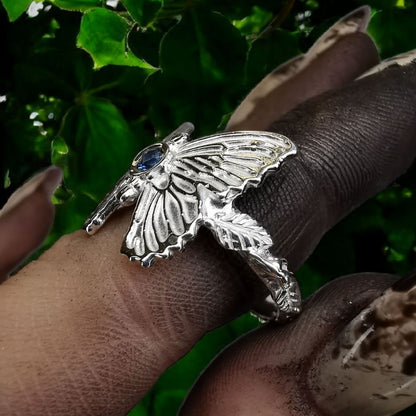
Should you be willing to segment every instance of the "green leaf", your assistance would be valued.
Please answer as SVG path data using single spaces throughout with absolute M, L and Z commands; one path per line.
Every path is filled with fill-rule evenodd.
M 259 34 L 260 32 L 273 17 L 273 13 L 266 11 L 259 7 L 253 6 L 251 15 L 246 16 L 242 19 L 233 21 L 234 26 L 239 29 L 241 33 L 246 35 Z
M 66 178 L 66 182 L 69 188 L 77 193 L 81 192 L 96 200 L 101 198 L 128 168 L 132 159 L 140 148 L 140 141 L 135 139 L 123 116 L 116 107 L 106 100 L 90 96 L 80 105 L 72 107 L 65 116 L 63 126 L 60 133 L 61 139 L 69 146 L 68 163 L 68 170 Z
M 99 68 L 108 65 L 121 65 L 139 67 L 144 69 L 150 73 L 155 71 L 156 69 L 145 61 L 134 55 L 128 48 L 126 44 L 126 37 L 128 33 L 129 27 L 128 23 L 115 12 L 100 8 L 96 8 L 84 14 L 81 23 L 80 32 L 77 41 L 77 45 L 89 52 L 94 61 L 94 68 Z
M 162 0 L 162 6 L 159 10 L 152 23 L 158 25 L 165 23 L 169 21 L 174 20 L 183 15 L 184 11 L 188 9 L 191 9 L 197 5 L 199 0 L 194 1 L 184 0 Z
M 327 282 L 327 276 L 326 276 L 308 264 L 304 264 L 300 269 L 296 271 L 296 276 L 299 282 L 301 288 L 302 296 L 307 297 L 313 293 Z
M 164 34 L 159 31 L 150 29 L 141 30 L 140 28 L 136 28 L 130 31 L 128 37 L 128 44 L 132 52 L 154 66 L 159 66 L 159 44 Z
M 27 9 L 32 1 L 33 0 L 1 0 L 2 3 L 7 12 L 10 21 L 14 21 L 20 17 Z
M 161 6 L 161 2 L 158 0 L 120 0 L 124 5 L 126 9 L 135 21 L 139 24 L 143 26 L 147 25 L 151 20 L 153 20 Z
M 382 59 L 416 48 L 416 39 L 414 35 L 414 27 L 416 16 L 416 8 L 412 8 L 407 10 L 395 8 L 383 10 L 375 14 L 372 18 L 369 25 L 368 32 L 375 42 L 378 47 Z
M 86 11 L 93 8 L 102 6 L 102 0 L 48 0 L 56 6 L 62 9 L 68 10 L 81 11 Z
M 33 99 L 39 94 L 39 90 L 48 95 L 61 97 L 67 100 L 73 100 L 78 91 L 83 90 L 91 82 L 92 66 L 92 62 L 88 55 L 79 49 L 54 49 L 50 48 L 38 52 L 32 59 L 15 64 L 15 76 L 19 81 L 17 86 L 17 90 L 21 96 L 28 97 L 25 99 Z
M 184 16 L 164 37 L 161 43 L 159 60 L 162 71 L 150 78 L 146 86 L 146 90 L 149 94 L 151 106 L 149 117 L 161 137 L 170 132 L 181 123 L 188 120 L 194 122 L 197 128 L 195 135 L 209 134 L 216 130 L 224 114 L 232 111 L 235 106 L 243 88 L 244 68 L 246 57 L 247 45 L 246 41 L 232 24 L 220 14 L 201 8 L 195 8 L 187 12 Z
M 223 114 L 230 112 L 235 108 L 237 100 L 233 96 L 231 88 L 229 90 L 224 86 L 219 86 L 210 84 L 204 85 L 205 80 L 201 80 L 201 84 L 193 83 L 166 77 L 160 72 L 152 76 L 146 84 L 145 88 L 149 95 L 150 103 L 149 119 L 155 127 L 157 132 L 157 137 L 161 139 L 171 132 L 175 128 L 182 123 L 186 121 L 191 121 L 196 125 L 195 137 L 210 134 L 218 130 L 218 126 L 221 122 Z
M 388 239 L 394 249 L 399 252 L 405 257 L 408 255 L 413 246 L 415 239 L 415 232 L 406 228 L 404 229 L 399 229 L 395 228 L 388 236 Z
M 69 149 L 63 138 L 58 136 L 59 137 L 55 138 L 52 142 L 51 149 L 51 162 L 55 165 L 61 166 L 62 167 L 66 167 L 68 154 L 69 153 Z
M 154 404 L 154 410 L 152 413 L 153 416 L 165 416 L 171 414 L 172 409 L 178 409 L 186 396 L 187 390 L 175 389 L 174 387 L 169 389 L 161 389 L 155 397 Z
M 7 169 L 5 174 L 3 184 L 3 188 L 6 189 L 11 185 L 10 172 L 10 171 L 11 170 Z
M 231 22 L 218 13 L 196 9 L 187 13 L 178 24 L 173 27 L 165 36 L 162 41 L 160 51 L 160 65 L 166 76 L 185 81 L 189 83 L 217 85 L 225 85 L 230 88 L 235 84 L 241 84 L 243 77 L 243 69 L 246 56 L 247 45 L 245 40 Z
M 260 0 L 262 1 L 254 0 L 226 1 L 222 0 L 204 0 L 207 5 L 210 9 L 219 11 L 229 19 L 232 20 L 241 20 L 248 16 L 252 14 L 254 8 L 260 7 L 264 10 L 277 14 L 284 6 L 287 0 Z

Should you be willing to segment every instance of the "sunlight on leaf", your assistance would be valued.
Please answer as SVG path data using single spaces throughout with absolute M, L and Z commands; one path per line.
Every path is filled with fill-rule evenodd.
M 103 4 L 101 0 L 48 0 L 56 6 L 60 8 L 68 10 L 81 11 L 86 11 L 95 7 L 99 7 Z
M 3 185 L 4 189 L 7 189 L 11 184 L 10 173 L 9 168 L 6 172 L 5 176 L 4 177 Z
M 263 10 L 263 9 L 255 5 L 252 10 L 252 14 L 243 18 L 243 19 L 233 21 L 234 26 L 243 34 L 258 34 L 265 27 L 268 22 L 272 19 L 273 15 L 271 12 Z
M 20 17 L 28 8 L 29 6 L 32 2 L 32 0 L 1 0 L 2 3 L 8 14 L 10 21 L 14 21 Z
M 53 164 L 61 167 L 64 168 L 67 166 L 67 158 L 69 151 L 69 149 L 63 138 L 58 136 L 53 141 L 51 147 L 51 160 Z
M 129 28 L 127 21 L 115 12 L 109 10 L 97 8 L 85 13 L 82 19 L 79 36 L 78 35 L 77 45 L 89 52 L 94 61 L 94 69 L 100 68 L 106 65 L 120 65 L 140 67 L 144 69 L 150 73 L 156 71 L 156 68 L 134 55 L 128 48 L 126 44 L 126 38 Z

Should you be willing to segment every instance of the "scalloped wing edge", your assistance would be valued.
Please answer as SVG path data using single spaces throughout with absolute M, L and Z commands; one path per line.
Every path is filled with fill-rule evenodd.
M 276 135 L 280 138 L 282 138 L 290 144 L 290 148 L 282 153 L 276 160 L 275 162 L 269 165 L 263 167 L 259 172 L 258 176 L 251 178 L 246 178 L 240 186 L 230 186 L 228 190 L 219 194 L 224 196 L 234 191 L 238 192 L 237 196 L 243 193 L 250 188 L 256 188 L 260 185 L 267 175 L 269 173 L 274 170 L 277 170 L 282 162 L 288 157 L 297 154 L 297 147 L 290 139 L 283 135 L 270 132 L 266 132 L 272 135 Z M 237 195 L 230 195 L 227 199 L 226 197 L 227 202 L 234 199 Z M 241 131 L 241 133 L 254 133 L 251 131 Z
M 201 213 L 198 216 L 190 226 L 189 230 L 181 236 L 178 236 L 178 239 L 176 243 L 168 246 L 161 252 L 151 252 L 142 257 L 135 254 L 134 249 L 130 249 L 126 247 L 125 238 L 123 240 L 122 246 L 120 252 L 128 257 L 129 260 L 133 262 L 139 261 L 143 267 L 150 267 L 154 262 L 156 258 L 166 259 L 170 259 L 173 255 L 175 251 L 182 251 L 186 243 L 192 240 L 196 237 L 198 230 L 203 223 Z

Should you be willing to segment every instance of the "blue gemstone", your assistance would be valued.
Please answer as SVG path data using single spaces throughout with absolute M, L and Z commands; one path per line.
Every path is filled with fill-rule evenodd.
M 136 168 L 138 169 L 136 170 L 143 171 L 147 170 L 146 166 L 140 163 L 138 164 L 137 164 Z
M 148 170 L 149 169 L 153 167 L 158 163 L 160 162 L 164 155 L 161 148 L 157 147 L 159 148 L 151 148 L 147 151 L 145 150 L 139 161 L 136 166 L 137 170 L 142 171 Z

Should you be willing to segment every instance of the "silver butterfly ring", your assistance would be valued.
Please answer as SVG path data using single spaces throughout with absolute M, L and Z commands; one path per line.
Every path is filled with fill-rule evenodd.
M 112 213 L 120 208 L 136 203 L 132 221 L 120 251 L 134 261 L 140 261 L 143 266 L 150 267 L 156 257 L 169 259 L 175 250 L 182 250 L 187 242 L 194 239 L 200 226 L 207 227 L 223 247 L 238 252 L 247 262 L 263 283 L 264 295 L 252 311 L 262 319 L 276 320 L 290 317 L 300 313 L 301 297 L 296 279 L 288 270 L 286 260 L 274 256 L 270 251 L 273 241 L 267 231 L 250 216 L 237 210 L 232 202 L 249 187 L 257 187 L 268 172 L 276 169 L 287 156 L 296 154 L 296 146 L 286 137 L 277 133 L 250 131 L 225 132 L 190 140 L 190 135 L 195 127 L 190 123 L 185 123 L 161 142 L 147 147 L 134 158 L 130 168 L 104 198 L 84 224 L 84 229 L 90 234 L 94 234 Z

